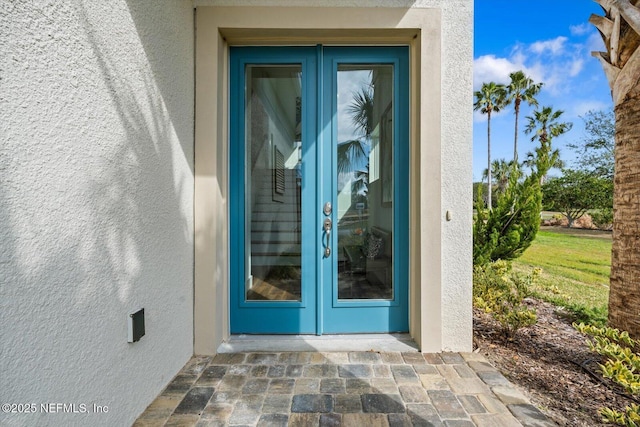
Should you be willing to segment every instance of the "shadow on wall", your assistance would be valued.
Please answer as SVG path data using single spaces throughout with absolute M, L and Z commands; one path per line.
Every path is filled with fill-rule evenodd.
M 16 3 L 10 16 L 32 16 L 34 29 L 24 30 L 29 21 L 12 27 L 18 39 L 23 29 L 35 47 L 52 40 L 39 58 L 23 46 L 13 51 L 16 62 L 27 61 L 39 76 L 8 72 L 8 85 L 26 113 L 35 117 L 23 130 L 18 119 L 9 122 L 9 144 L 3 148 L 26 162 L 0 160 L 2 180 L 0 187 L 0 288 L 1 401 L 92 402 L 111 407 L 110 413 L 90 423 L 114 425 L 130 423 L 193 353 L 193 13 L 191 5 L 179 2 L 130 1 L 129 11 L 126 4 L 76 1 L 53 5 Z M 126 315 L 144 306 L 148 332 L 138 344 L 126 344 Z M 83 423 L 76 413 L 53 417 L 41 414 L 27 419 L 29 424 Z M 38 90 L 46 92 L 42 101 L 29 103 Z
M 184 28 L 183 20 L 159 19 L 158 15 L 149 13 L 149 9 L 157 5 L 157 0 L 126 0 L 130 15 L 138 32 L 138 36 L 146 55 L 153 76 L 163 76 L 153 80 L 156 94 L 160 95 L 163 106 L 163 113 L 160 118 L 166 131 L 174 132 L 178 139 L 184 158 L 187 162 L 192 175 L 194 171 L 194 138 L 193 134 L 194 126 L 193 108 L 194 102 L 194 88 L 193 69 L 194 65 L 193 28 L 193 10 L 190 6 L 187 13 L 189 19 L 190 27 Z M 159 18 L 171 18 L 174 13 L 186 13 L 181 10 L 173 12 L 166 13 Z M 190 102 L 190 109 L 185 109 L 185 102 L 188 98 Z M 162 5 L 161 8 L 167 9 L 170 5 Z
M 195 130 L 194 113 L 195 100 L 194 61 L 195 56 L 194 35 L 194 11 L 190 1 L 188 11 L 167 11 L 162 17 L 170 17 L 177 13 L 188 14 L 189 26 L 185 27 L 183 23 L 185 19 L 173 20 L 159 19 L 157 15 L 148 13 L 151 6 L 164 9 L 177 8 L 173 1 L 157 6 L 158 0 L 126 0 L 127 6 L 154 76 L 164 76 L 153 82 L 162 97 L 168 121 L 178 138 L 184 157 L 188 162 L 190 170 L 189 197 L 189 208 L 195 204 L 193 199 L 195 169 L 194 128 Z M 214 167 L 200 167 L 197 173 L 207 185 L 207 191 L 214 193 L 209 200 L 214 201 L 206 207 L 206 218 L 198 224 L 190 223 L 189 242 L 193 256 L 206 257 L 205 265 L 199 265 L 198 274 L 209 277 L 215 288 L 213 295 L 207 296 L 216 301 L 228 301 L 226 285 L 228 278 L 225 261 L 228 257 L 227 223 L 218 219 L 227 217 L 227 180 L 224 172 L 227 168 L 226 150 L 221 150 L 214 146 L 212 140 L 212 152 L 200 153 L 200 157 L 205 156 L 216 163 Z M 214 329 L 214 336 L 221 337 L 227 333 L 225 321 L 200 327 Z M 216 311 L 215 318 L 227 318 L 229 313 Z M 184 99 L 189 97 L 189 109 L 184 109 Z M 189 215 L 191 220 L 195 214 L 192 210 Z M 176 69 L 175 64 L 181 64 L 180 68 Z M 192 303 L 192 315 L 195 308 Z M 222 56 L 217 60 L 222 62 Z

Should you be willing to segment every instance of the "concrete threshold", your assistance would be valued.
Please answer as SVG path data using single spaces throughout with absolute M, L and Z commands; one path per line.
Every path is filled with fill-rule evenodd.
M 243 334 L 239 335 L 233 335 L 219 346 L 217 353 L 266 352 L 339 352 L 362 351 L 393 352 L 418 352 L 419 348 L 408 334 L 352 334 L 330 335 L 250 335 Z

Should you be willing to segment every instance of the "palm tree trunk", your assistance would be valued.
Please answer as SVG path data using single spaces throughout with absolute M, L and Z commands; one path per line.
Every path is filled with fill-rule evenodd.
M 627 330 L 633 338 L 640 339 L 640 126 L 640 82 L 638 78 L 640 71 L 639 43 L 640 35 L 640 0 L 595 0 L 606 12 L 604 18 L 593 14 L 589 21 L 599 29 L 603 38 L 607 52 L 596 52 L 595 56 L 601 61 L 611 89 L 615 108 L 616 124 L 616 132 L 614 184 L 614 213 L 609 305 L 609 325 L 615 328 Z
M 520 99 L 516 98 L 515 101 L 515 121 L 514 142 L 514 157 L 513 155 L 514 163 L 517 164 L 518 162 L 518 154 L 517 150 L 518 140 L 518 124 L 520 104 Z
M 488 167 L 487 171 L 488 183 L 488 194 L 487 201 L 488 209 L 492 211 L 492 185 L 491 162 L 491 154 L 490 131 L 490 127 L 491 113 L 489 110 L 487 117 L 488 121 L 487 128 L 488 150 Z
M 628 331 L 634 337 L 640 337 L 640 129 L 638 125 L 640 116 L 640 85 L 636 85 L 627 98 L 615 107 L 616 123 L 615 170 L 614 187 L 614 212 L 612 258 L 609 304 L 609 326 Z

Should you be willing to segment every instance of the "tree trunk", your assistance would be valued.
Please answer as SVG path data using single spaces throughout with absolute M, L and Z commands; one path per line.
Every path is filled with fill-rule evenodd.
M 640 48 L 640 8 L 635 5 L 640 4 L 640 0 L 595 0 L 604 8 L 605 16 L 592 15 L 589 21 L 599 29 L 608 52 L 593 52 L 602 64 L 610 86 L 615 107 L 616 125 L 615 165 L 614 178 L 614 209 L 612 254 L 609 305 L 609 326 L 628 331 L 633 338 L 640 339 L 640 126 Z
M 519 113 L 521 100 L 517 97 L 515 100 L 515 119 L 514 142 L 514 151 L 513 160 L 515 164 L 518 164 L 518 153 L 517 149 L 518 143 L 518 127 Z
M 633 337 L 640 338 L 640 126 L 640 87 L 636 87 L 633 95 L 615 107 L 616 123 L 613 238 L 609 304 L 609 326 L 628 331 Z
M 492 184 L 491 161 L 491 142 L 490 137 L 491 129 L 490 125 L 491 117 L 491 111 L 488 111 L 487 133 L 488 145 L 488 167 L 487 171 L 488 183 L 488 192 L 487 201 L 488 209 L 492 211 Z

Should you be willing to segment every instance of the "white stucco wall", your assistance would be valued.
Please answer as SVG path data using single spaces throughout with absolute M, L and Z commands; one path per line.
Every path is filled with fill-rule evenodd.
M 42 414 L 15 415 L 0 413 L 0 425 L 64 425 L 129 426 L 193 354 L 193 130 L 194 88 L 193 4 L 188 0 L 33 1 L 0 1 L 0 403 L 28 403 L 43 404 L 85 404 L 91 413 L 93 403 L 108 406 L 108 414 Z M 127 315 L 142 306 L 146 312 L 146 334 L 138 343 L 127 344 Z

